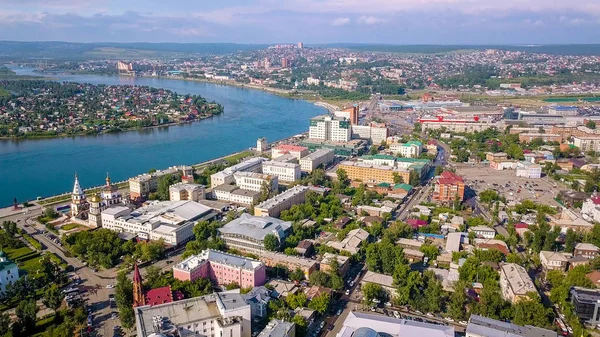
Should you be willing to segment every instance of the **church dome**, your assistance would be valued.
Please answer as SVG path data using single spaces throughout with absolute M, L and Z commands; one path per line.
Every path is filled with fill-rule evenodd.
M 90 198 L 90 202 L 94 203 L 98 203 L 102 201 L 102 199 L 96 194 L 95 194 Z

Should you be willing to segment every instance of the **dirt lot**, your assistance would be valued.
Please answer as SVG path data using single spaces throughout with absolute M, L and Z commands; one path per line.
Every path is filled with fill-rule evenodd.
M 506 170 L 500 171 L 492 169 L 489 167 L 469 166 L 471 167 L 462 166 L 464 167 L 457 167 L 457 173 L 465 178 L 465 183 L 478 194 L 483 191 L 489 189 L 497 191 L 499 195 L 505 196 L 508 202 L 512 201 L 519 202 L 522 200 L 527 199 L 549 205 L 558 206 L 558 203 L 553 199 L 559 194 L 560 186 L 554 187 L 553 182 L 549 182 L 544 176 L 540 179 L 529 179 L 521 177 L 517 177 L 514 170 Z

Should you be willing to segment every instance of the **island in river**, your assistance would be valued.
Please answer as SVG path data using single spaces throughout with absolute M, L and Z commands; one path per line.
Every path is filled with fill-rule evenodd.
M 67 82 L 57 82 L 38 80 L 0 80 L 0 137 L 11 138 L 30 138 L 96 134 L 190 122 L 211 117 L 223 113 L 223 106 L 214 102 L 209 102 L 200 95 L 179 95 L 174 91 L 143 86 L 123 85 L 97 85 Z

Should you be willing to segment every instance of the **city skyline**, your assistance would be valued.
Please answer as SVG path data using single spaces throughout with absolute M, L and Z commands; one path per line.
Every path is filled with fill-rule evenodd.
M 408 1 L 404 0 L 387 1 L 379 0 L 364 2 L 353 0 L 305 0 L 290 2 L 268 0 L 211 2 L 199 4 L 188 0 L 180 0 L 168 3 L 134 0 L 125 3 L 112 0 L 53 0 L 49 1 L 31 0 L 22 1 L 6 0 L 0 10 L 0 40 L 38 41 L 101 42 L 198 42 L 271 43 L 302 41 L 306 43 L 464 44 L 538 44 L 561 43 L 599 43 L 597 30 L 600 26 L 600 5 L 589 1 L 571 1 L 561 0 L 550 3 L 538 0 L 522 2 L 513 0 L 476 2 L 468 0 L 447 1 L 441 0 Z

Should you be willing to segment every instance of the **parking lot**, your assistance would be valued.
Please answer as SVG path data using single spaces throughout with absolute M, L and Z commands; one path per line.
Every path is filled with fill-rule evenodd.
M 560 190 L 560 186 L 544 177 L 537 179 L 531 179 L 516 176 L 515 170 L 495 170 L 485 166 L 460 166 L 456 168 L 456 173 L 463 177 L 467 186 L 478 194 L 483 191 L 490 189 L 496 191 L 500 196 L 504 196 L 508 202 L 513 201 L 517 203 L 526 199 L 540 202 L 545 204 L 558 206 L 558 204 L 554 199 L 558 194 Z

